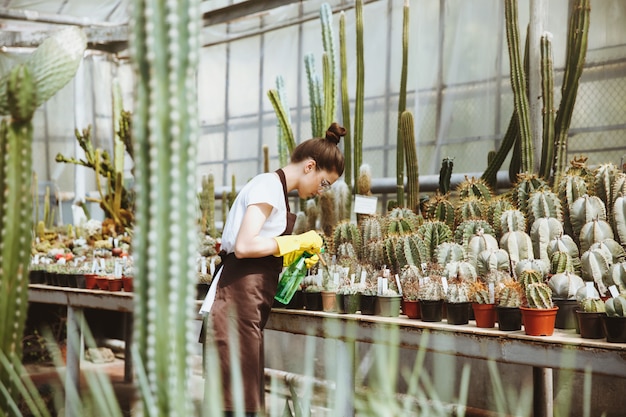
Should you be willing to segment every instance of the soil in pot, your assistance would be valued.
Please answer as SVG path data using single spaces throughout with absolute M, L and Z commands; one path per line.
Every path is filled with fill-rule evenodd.
M 580 334 L 582 338 L 591 339 L 600 339 L 605 337 L 605 335 L 601 317 L 607 315 L 603 312 L 585 312 L 577 309 L 576 314 L 579 325 L 580 330 Z
M 577 329 L 577 319 L 575 311 L 578 309 L 578 302 L 574 299 L 553 299 L 554 305 L 559 307 L 557 312 L 555 324 L 555 328 L 562 329 Z
M 420 312 L 419 301 L 417 300 L 408 300 L 404 299 L 402 305 L 402 311 L 408 318 L 413 319 L 417 319 L 421 318 Z
M 363 295 L 362 293 L 360 301 L 360 306 L 361 314 L 368 315 L 374 315 L 375 313 L 375 309 L 377 296 L 375 295 Z
M 442 320 L 443 310 L 443 300 L 419 300 L 421 320 L 427 322 L 439 322 Z
M 385 317 L 398 317 L 400 312 L 401 296 L 379 296 L 378 298 L 379 306 L 380 310 L 379 315 Z
M 322 299 L 321 292 L 304 292 L 305 308 L 310 311 L 322 311 Z
M 558 307 L 555 307 L 547 309 L 541 309 L 520 307 L 522 313 L 525 333 L 532 336 L 549 336 L 553 335 Z
M 521 326 L 522 320 L 521 311 L 519 307 L 510 307 L 496 306 L 496 313 L 498 324 L 498 329 L 504 331 L 514 331 L 521 330 Z
M 476 323 L 476 326 L 480 328 L 492 328 L 495 326 L 496 318 L 496 313 L 495 304 L 488 304 L 472 303 L 472 310 L 473 310 Z
M 468 324 L 469 320 L 469 316 L 471 303 L 469 302 L 463 302 L 459 303 L 446 303 L 447 315 L 447 324 L 459 325 Z
M 360 306 L 360 299 L 361 295 L 359 292 L 355 294 L 344 294 L 343 301 L 344 312 L 347 314 L 355 314 L 359 310 Z
M 616 343 L 626 343 L 626 317 L 622 317 L 608 316 L 605 314 L 601 316 L 601 317 L 605 335 L 607 342 Z

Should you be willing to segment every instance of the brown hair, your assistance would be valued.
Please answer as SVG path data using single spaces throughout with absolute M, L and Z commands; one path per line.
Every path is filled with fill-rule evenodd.
M 291 156 L 291 162 L 297 163 L 305 160 L 309 158 L 315 160 L 317 168 L 336 173 L 341 176 L 344 170 L 344 157 L 338 146 L 341 137 L 346 136 L 346 129 L 334 121 L 327 130 L 324 138 L 315 138 L 309 139 L 299 144 L 294 150 Z

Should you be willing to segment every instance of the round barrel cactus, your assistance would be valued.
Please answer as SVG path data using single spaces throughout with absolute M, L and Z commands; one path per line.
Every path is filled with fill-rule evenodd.
M 552 291 L 554 298 L 565 299 L 575 299 L 577 292 L 580 288 L 585 286 L 583 279 L 578 275 L 568 272 L 554 274 L 548 281 L 548 284 Z

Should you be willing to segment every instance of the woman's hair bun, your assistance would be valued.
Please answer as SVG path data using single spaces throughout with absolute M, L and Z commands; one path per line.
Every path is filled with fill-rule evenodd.
M 338 144 L 341 138 L 341 137 L 345 136 L 347 132 L 345 128 L 335 122 L 333 122 L 326 132 L 325 138 L 335 144 Z

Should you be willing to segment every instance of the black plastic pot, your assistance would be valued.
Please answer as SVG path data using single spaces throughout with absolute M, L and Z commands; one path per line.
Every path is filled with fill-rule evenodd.
M 344 312 L 348 314 L 355 314 L 359 310 L 360 306 L 360 300 L 361 296 L 360 292 L 355 294 L 344 294 L 343 301 Z
M 290 302 L 285 306 L 285 308 L 290 309 L 303 309 L 304 307 L 304 300 L 303 291 L 301 290 L 297 290 L 294 295 Z
M 421 320 L 427 322 L 439 322 L 442 320 L 443 312 L 443 300 L 419 300 Z
M 626 343 L 626 317 L 622 317 L 608 316 L 605 314 L 601 317 L 607 342 L 616 343 Z
M 578 308 L 578 302 L 574 299 L 553 299 L 554 305 L 559 307 L 557 312 L 555 324 L 555 328 L 562 329 L 576 329 L 578 324 L 576 314 L 575 312 Z
M 360 306 L 361 314 L 368 315 L 375 315 L 375 309 L 377 297 L 376 295 L 365 295 L 361 294 L 360 302 Z
M 582 338 L 591 339 L 600 339 L 605 337 L 605 335 L 601 317 L 607 314 L 603 312 L 586 312 L 579 310 L 576 311 L 577 318 L 579 325 L 580 330 L 580 334 Z
M 321 292 L 304 292 L 304 296 L 305 306 L 306 310 L 313 311 L 322 311 L 322 299 Z
M 496 306 L 496 312 L 498 320 L 498 326 L 499 330 L 508 331 L 512 331 L 521 330 L 522 318 L 521 311 L 519 307 L 508 307 Z
M 337 312 L 341 314 L 345 314 L 346 312 L 344 308 L 344 294 L 337 293 L 336 296 L 336 306 Z
M 446 303 L 447 315 L 447 324 L 459 325 L 468 324 L 469 320 L 471 302 L 461 302 L 459 303 Z

